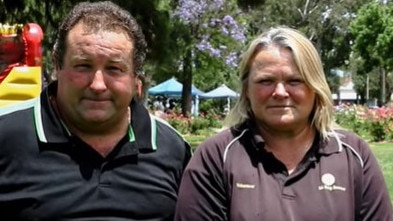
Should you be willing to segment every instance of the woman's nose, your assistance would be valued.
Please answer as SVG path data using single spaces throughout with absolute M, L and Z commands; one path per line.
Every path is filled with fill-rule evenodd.
M 282 97 L 284 98 L 288 96 L 288 93 L 286 89 L 284 84 L 280 82 L 281 83 L 277 83 L 274 89 L 273 96 L 274 97 L 280 98 Z

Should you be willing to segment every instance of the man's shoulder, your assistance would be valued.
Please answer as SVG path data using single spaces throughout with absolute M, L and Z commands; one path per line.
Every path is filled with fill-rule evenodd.
M 181 133 L 168 122 L 164 119 L 160 117 L 153 115 L 155 114 L 150 114 L 150 116 L 157 128 L 158 132 L 163 133 L 167 135 L 172 135 L 176 137 L 182 138 L 183 137 Z
M 22 108 L 18 107 L 11 107 L 14 105 L 0 108 L 0 137 L 7 139 L 12 139 L 13 137 L 17 139 L 21 139 L 21 137 L 25 137 L 29 133 L 34 132 L 34 114 L 33 107 Z
M 14 104 L 8 106 L 0 107 L 0 124 L 7 124 L 11 122 L 19 122 L 23 124 L 18 125 L 20 126 L 24 124 L 22 123 L 28 118 L 33 117 L 33 104 L 29 101 L 24 102 L 26 101 L 20 103 Z
M 13 104 L 8 105 L 6 106 L 0 107 L 0 119 L 7 118 L 18 116 L 21 114 L 23 115 L 26 111 L 29 111 L 33 109 L 37 101 L 37 99 L 33 98 L 35 99 L 31 99 L 20 102 Z
M 184 137 L 180 132 L 165 120 L 159 117 L 150 114 L 150 116 L 152 120 L 156 126 L 157 136 L 159 136 L 159 138 L 171 141 L 171 140 L 175 140 L 179 141 L 183 143 L 184 142 L 188 144 L 187 140 Z

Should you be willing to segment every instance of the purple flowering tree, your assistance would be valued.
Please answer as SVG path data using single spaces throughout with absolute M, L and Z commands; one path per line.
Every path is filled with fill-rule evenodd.
M 179 79 L 183 82 L 182 107 L 183 114 L 187 114 L 191 107 L 191 87 L 193 80 L 193 75 L 200 82 L 204 83 L 205 88 L 215 86 L 214 84 L 222 83 L 231 74 L 235 73 L 241 46 L 243 46 L 246 40 L 246 28 L 244 15 L 237 6 L 236 2 L 231 0 L 179 0 L 178 4 L 173 15 L 176 20 L 185 27 L 187 34 L 177 41 L 184 46 L 184 50 L 179 60 L 179 67 L 182 75 Z

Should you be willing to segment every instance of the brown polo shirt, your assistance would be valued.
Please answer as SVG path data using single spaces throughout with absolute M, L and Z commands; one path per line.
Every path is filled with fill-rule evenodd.
M 346 131 L 333 131 L 328 141 L 323 142 L 316 138 L 311 149 L 294 172 L 288 175 L 285 166 L 272 155 L 264 150 L 264 141 L 260 136 L 243 126 L 239 130 L 232 129 L 224 131 L 208 139 L 198 147 L 186 170 L 182 180 L 177 205 L 175 220 L 192 221 L 213 220 L 254 221 L 271 220 L 278 221 L 317 221 L 385 220 L 393 220 L 391 203 L 383 176 L 375 158 L 367 144 L 353 133 Z

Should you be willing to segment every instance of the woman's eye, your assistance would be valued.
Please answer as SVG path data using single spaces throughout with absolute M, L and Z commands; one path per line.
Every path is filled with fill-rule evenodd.
M 269 79 L 262 79 L 258 81 L 259 84 L 264 85 L 271 85 L 273 82 L 273 80 Z
M 295 86 L 303 83 L 303 80 L 301 79 L 292 79 L 288 81 L 289 85 Z

